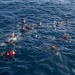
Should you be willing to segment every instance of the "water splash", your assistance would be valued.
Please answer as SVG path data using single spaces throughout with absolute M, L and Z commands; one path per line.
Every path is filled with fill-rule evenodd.
M 6 46 L 6 44 L 5 43 L 1 43 L 0 45 L 2 46 Z

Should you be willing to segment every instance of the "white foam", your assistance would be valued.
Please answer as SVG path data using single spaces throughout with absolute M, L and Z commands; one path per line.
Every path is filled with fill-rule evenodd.
M 9 40 L 16 41 L 17 39 L 17 37 L 12 37 L 14 38 L 8 38 Z
M 21 39 L 19 35 L 22 35 L 20 34 L 15 37 L 9 38 L 7 39 L 9 40 L 16 41 L 20 39 Z
M 1 43 L 1 46 L 6 46 L 6 44 L 5 43 Z

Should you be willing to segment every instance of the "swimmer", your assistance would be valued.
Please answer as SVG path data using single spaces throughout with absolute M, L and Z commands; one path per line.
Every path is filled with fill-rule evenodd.
M 12 40 L 8 40 L 10 41 L 5 41 L 5 44 L 12 44 Z
M 58 51 L 60 50 L 53 44 L 50 46 L 51 49 L 57 52 Z
M 63 38 L 64 40 L 68 42 L 68 37 L 67 33 L 64 33 Z
M 60 25 L 59 24 L 57 21 L 54 26 L 54 28 L 56 28 Z
M 23 26 L 20 30 L 20 32 L 24 32 L 26 30 Z
M 15 37 L 15 35 L 13 31 L 9 37 L 11 38 Z
M 22 24 L 26 24 L 26 20 L 24 19 L 23 18 Z
M 56 27 L 60 26 L 59 25 L 58 21 L 56 24 Z
M 3 43 L 10 45 L 14 45 L 15 46 L 17 45 L 13 43 L 12 40 L 8 40 L 10 41 L 6 41 Z
M 13 58 L 16 53 L 14 50 L 7 50 L 9 51 L 1 52 L 0 55 L 1 56 L 5 58 Z
M 13 56 L 17 53 L 13 50 L 9 50 L 5 52 L 6 57 L 10 58 L 15 57 Z
M 68 23 L 68 20 L 66 18 L 65 22 L 67 26 Z
M 38 26 L 42 26 L 42 22 L 39 22 Z
M 51 45 L 51 49 L 55 49 L 57 47 L 54 45 L 55 44 Z
M 29 23 L 26 27 L 27 30 L 30 30 L 31 28 Z

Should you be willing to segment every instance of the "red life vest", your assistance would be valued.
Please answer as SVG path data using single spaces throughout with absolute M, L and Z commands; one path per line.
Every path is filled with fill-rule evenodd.
M 6 57 L 10 58 L 13 57 L 15 57 L 13 56 L 17 53 L 13 50 L 8 50 L 6 53 Z

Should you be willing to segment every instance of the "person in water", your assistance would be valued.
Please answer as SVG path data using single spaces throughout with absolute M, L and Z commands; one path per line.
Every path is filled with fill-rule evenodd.
M 30 30 L 31 28 L 29 23 L 26 27 L 27 30 Z
M 12 45 L 16 46 L 17 45 L 13 43 L 12 40 L 7 41 L 3 42 L 8 45 Z
M 67 26 L 68 23 L 68 20 L 66 18 L 65 22 Z
M 56 44 L 52 44 L 50 47 L 51 49 L 57 52 L 58 51 L 60 50 L 54 45 Z
M 42 22 L 39 22 L 38 26 L 42 26 Z
M 57 21 L 54 26 L 54 28 L 55 28 L 59 27 L 59 23 Z
M 57 21 L 56 26 L 57 27 L 59 27 L 59 23 Z
M 67 33 L 64 33 L 63 38 L 67 43 L 68 41 L 68 37 Z
M 23 27 L 20 29 L 20 32 L 25 32 L 26 29 Z
M 26 24 L 26 20 L 24 19 L 23 18 L 22 24 Z
M 15 35 L 13 31 L 9 37 L 11 38 L 15 37 Z
M 16 53 L 14 50 L 6 50 L 8 51 L 2 52 L 0 53 L 0 57 L 1 56 L 7 59 L 12 58 L 13 58 Z
M 10 41 L 5 41 L 5 44 L 12 44 L 12 40 L 8 40 Z
M 53 43 L 50 47 L 52 48 L 50 49 L 56 49 L 56 47 Z
M 17 53 L 13 50 L 9 50 L 5 52 L 6 57 L 10 58 L 15 57 L 13 56 Z

